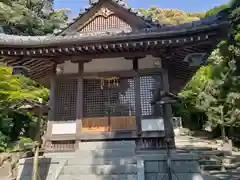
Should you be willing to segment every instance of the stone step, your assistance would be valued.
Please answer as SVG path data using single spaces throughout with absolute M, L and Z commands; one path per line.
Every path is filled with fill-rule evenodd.
M 214 151 L 208 151 L 200 152 L 202 157 L 211 156 L 223 156 L 224 155 L 223 152 L 216 150 L 212 150 Z
M 110 175 L 129 174 L 136 174 L 137 172 L 137 165 L 135 164 L 128 164 L 124 165 L 68 165 L 64 167 L 62 173 L 60 174 L 69 175 L 73 175 L 78 176 L 87 174 L 90 175 Z
M 235 162 L 237 163 L 224 163 L 223 165 L 226 169 L 230 170 L 233 169 L 233 170 L 239 168 L 240 166 L 240 162 Z
M 128 157 L 135 156 L 135 149 L 131 149 L 125 148 L 127 149 L 107 149 L 87 150 L 82 150 L 80 149 L 76 150 L 75 158 L 78 157 L 82 158 L 87 157 L 96 157 L 94 158 L 101 157 Z
M 236 157 L 230 156 L 226 156 L 222 157 L 222 162 L 225 164 L 231 164 L 236 162 L 238 161 L 234 158 Z
M 75 156 L 75 152 L 59 152 L 55 153 L 44 153 L 44 155 L 43 156 L 48 158 L 59 159 L 66 159 L 73 158 Z
M 214 148 L 206 147 L 202 147 L 188 146 L 180 146 L 176 147 L 180 150 L 182 150 L 189 151 L 197 153 L 202 153 L 215 151 L 218 149 Z
M 131 175 L 127 174 L 128 175 L 124 174 L 120 174 L 122 175 L 81 175 L 77 176 L 71 175 L 60 175 L 57 180 L 137 180 L 137 175 L 135 174 L 129 174 Z
M 200 166 L 203 171 L 221 171 L 223 169 L 222 165 L 202 165 Z
M 100 141 L 96 142 L 80 142 L 78 148 L 79 146 L 79 149 L 84 150 L 88 150 L 105 149 L 121 149 L 130 148 L 134 148 L 136 147 L 135 142 L 136 141 Z
M 77 157 L 69 159 L 68 160 L 67 164 L 70 165 L 110 165 L 114 164 L 115 165 L 132 164 L 136 164 L 137 162 L 136 157 L 132 156 L 130 157 L 109 157 L 111 158 L 105 157 L 82 157 L 84 158 Z
M 201 165 L 221 165 L 222 162 L 218 160 L 200 160 L 199 163 Z

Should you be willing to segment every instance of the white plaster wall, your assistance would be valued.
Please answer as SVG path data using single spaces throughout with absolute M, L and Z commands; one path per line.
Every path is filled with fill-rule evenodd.
M 74 122 L 70 122 L 72 123 L 57 123 L 52 125 L 52 134 L 76 134 L 76 123 Z
M 84 72 L 100 72 L 113 71 L 130 70 L 132 69 L 132 62 L 131 60 L 127 60 L 123 58 L 107 58 L 103 59 L 93 59 L 93 60 L 89 62 L 84 64 Z
M 142 119 L 141 121 L 142 131 L 164 131 L 164 122 L 162 118 L 158 118 L 160 119 Z
M 84 64 L 84 72 L 100 72 L 113 71 L 117 71 L 132 70 L 132 62 L 131 60 L 127 60 L 122 57 L 120 58 L 113 58 L 97 59 L 93 59 L 93 60 L 89 62 Z M 153 57 L 149 55 L 144 58 L 138 60 L 139 62 L 139 69 L 156 68 L 155 61 L 158 60 L 159 62 L 159 58 L 157 58 Z M 78 72 L 78 65 L 75 63 L 70 62 L 72 61 L 66 61 L 62 64 L 58 65 L 58 67 L 62 67 L 64 75 L 65 74 L 73 74 Z M 160 62 L 160 66 L 158 67 L 161 67 L 161 59 Z
M 160 65 L 159 66 L 160 69 L 162 66 L 160 58 L 156 58 L 152 56 L 149 55 L 144 58 L 138 60 L 139 68 L 140 69 L 154 68 L 158 67 L 155 65 L 155 61 L 159 61 Z
M 73 63 L 70 61 L 65 61 L 64 64 L 64 68 L 62 69 L 64 69 L 63 73 L 66 74 L 71 74 L 79 72 L 78 71 L 78 64 L 77 63 Z

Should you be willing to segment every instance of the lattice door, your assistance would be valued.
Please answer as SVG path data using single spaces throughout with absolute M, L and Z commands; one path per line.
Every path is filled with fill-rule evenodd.
M 76 120 L 76 109 L 77 89 L 77 80 L 75 79 L 60 79 L 60 78 L 56 80 L 56 85 L 55 100 L 56 98 L 55 106 L 56 110 L 55 111 L 55 120 L 58 121 L 63 121 Z
M 127 129 L 135 129 L 135 99 L 134 86 L 134 82 L 132 78 L 126 79 L 121 79 L 118 86 L 112 87 L 104 86 L 102 89 L 100 80 L 84 80 L 84 111 L 83 130 L 102 131 L 116 130 Z

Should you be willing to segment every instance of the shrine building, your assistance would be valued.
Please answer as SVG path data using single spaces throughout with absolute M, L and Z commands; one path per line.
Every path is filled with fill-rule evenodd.
M 50 89 L 50 109 L 48 119 L 48 125 L 45 136 L 45 149 L 51 151 L 69 151 L 78 148 L 78 141 L 123 140 L 137 140 L 141 147 L 147 147 L 164 148 L 164 138 L 168 137 L 174 140 L 173 125 L 171 118 L 163 118 L 161 107 L 150 104 L 158 86 L 165 91 L 177 94 L 187 83 L 204 62 L 219 42 L 227 36 L 228 23 L 223 13 L 196 21 L 177 25 L 167 25 L 155 22 L 150 18 L 141 15 L 121 0 L 98 0 L 91 3 L 89 7 L 64 29 L 56 35 L 40 36 L 23 36 L 0 34 L 0 54 L 8 65 L 13 67 L 17 71 L 24 67 L 27 71 L 27 76 Z M 167 105 L 163 112 L 171 117 L 171 105 Z

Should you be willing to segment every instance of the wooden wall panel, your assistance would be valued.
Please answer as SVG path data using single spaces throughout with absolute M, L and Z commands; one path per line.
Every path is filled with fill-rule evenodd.
M 83 118 L 83 122 L 81 131 L 84 132 L 101 132 L 112 131 L 129 130 L 136 130 L 136 117 L 134 116 L 112 116 L 114 117 L 110 117 L 110 125 L 109 127 L 108 121 L 108 117 L 99 117 L 87 118 Z M 80 132 L 80 129 L 79 130 Z
M 124 130 L 136 130 L 136 117 L 134 116 L 114 116 L 116 117 L 111 117 L 111 131 Z
M 84 27 L 79 31 L 83 32 L 102 31 L 106 30 L 115 29 L 130 28 L 130 26 L 125 22 L 116 16 L 113 15 L 106 18 L 102 16 L 99 16 L 94 19 L 90 22 Z
M 78 32 L 88 32 L 101 31 L 113 29 L 121 29 L 130 28 L 130 25 L 120 18 L 112 11 L 106 7 L 103 7 L 84 24 L 78 28 Z
M 108 131 L 108 117 L 91 117 L 89 118 L 83 118 L 82 125 L 82 131 L 85 132 L 93 131 L 97 132 Z

